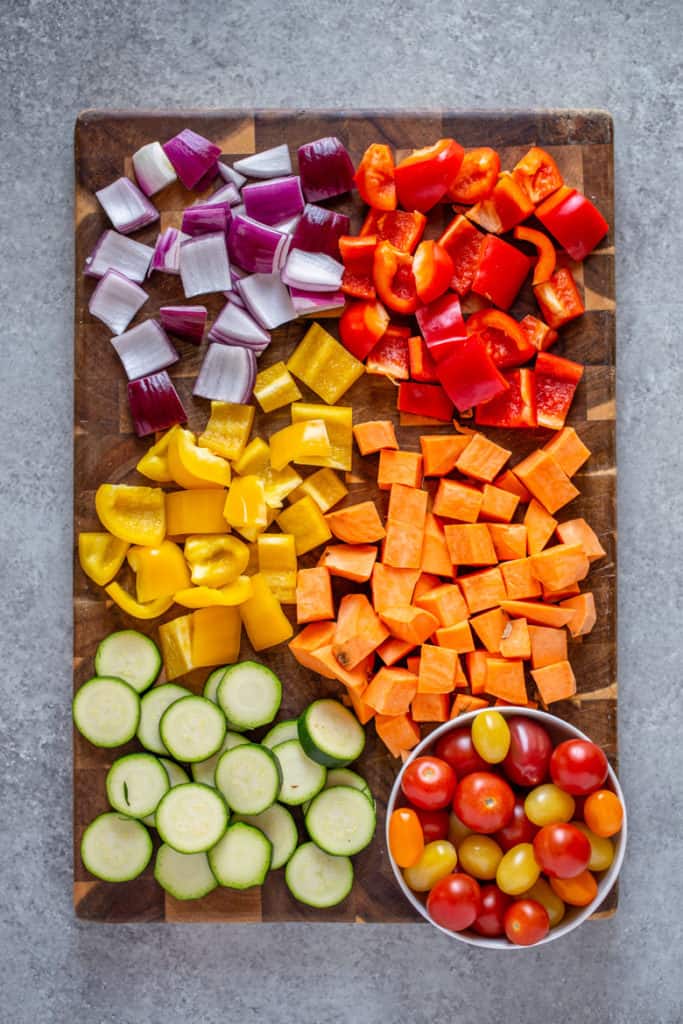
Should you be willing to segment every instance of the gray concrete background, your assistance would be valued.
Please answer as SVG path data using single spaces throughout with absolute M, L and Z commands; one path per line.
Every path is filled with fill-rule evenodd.
M 675 1022 L 681 1020 L 681 727 L 682 543 L 681 346 L 681 4 L 675 0 L 609 0 L 550 2 L 361 2 L 160 0 L 2 0 L 0 7 L 0 316 L 1 601 L 0 808 L 0 1020 L 9 1024 L 55 1022 L 130 1024 L 185 1022 L 346 1022 L 517 1021 Z M 621 774 L 633 823 L 618 916 L 534 953 L 484 956 L 424 928 L 389 926 L 101 927 L 76 923 L 71 910 L 70 734 L 69 730 L 72 338 L 72 127 L 79 108 L 145 106 L 606 107 L 616 118 L 620 509 L 620 694 Z

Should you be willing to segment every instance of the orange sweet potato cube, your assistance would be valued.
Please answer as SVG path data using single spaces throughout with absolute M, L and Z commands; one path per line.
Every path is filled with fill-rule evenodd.
M 460 715 L 472 711 L 478 710 L 488 706 L 489 702 L 485 699 L 465 694 L 457 694 L 453 702 L 451 713 L 449 717 L 451 720 L 456 718 Z
M 525 557 L 527 553 L 527 527 L 522 524 L 509 524 L 487 523 L 497 557 L 500 561 L 511 560 Z
M 446 627 L 467 619 L 468 615 L 468 608 L 461 591 L 457 584 L 450 584 L 446 583 L 436 587 L 420 597 L 413 600 L 416 605 L 430 612 L 438 618 L 441 625 Z
M 488 652 L 493 653 L 499 653 L 501 641 L 506 627 L 509 621 L 508 616 L 499 608 L 495 608 L 470 618 L 470 624 Z
M 381 616 L 382 620 L 393 636 L 412 643 L 416 646 L 425 642 L 439 627 L 439 620 L 429 612 L 413 606 L 389 608 L 382 611 Z
M 534 555 L 540 552 L 546 545 L 552 536 L 558 524 L 556 519 L 551 516 L 540 503 L 534 499 L 530 503 L 525 513 L 524 522 L 527 532 L 527 538 L 529 554 Z
M 557 701 L 567 699 L 575 695 L 576 691 L 576 681 L 570 664 L 567 660 L 532 671 L 531 674 L 537 687 L 542 702 L 547 705 Z
M 448 694 L 432 693 L 417 693 L 411 704 L 412 719 L 416 722 L 444 722 L 448 720 L 449 714 L 450 698 Z
M 505 700 L 512 704 L 526 705 L 528 699 L 525 682 L 523 662 L 501 658 L 488 658 L 486 665 L 486 676 L 485 689 L 487 693 Z
M 560 591 L 580 581 L 586 577 L 590 568 L 590 564 L 581 544 L 558 544 L 530 557 L 532 574 L 550 591 Z
M 457 653 L 450 649 L 429 644 L 421 645 L 417 693 L 450 693 L 455 688 L 457 671 L 459 659 Z
M 479 514 L 483 498 L 481 491 L 471 486 L 449 479 L 441 479 L 434 499 L 433 510 L 434 514 L 465 523 L 475 523 Z
M 374 709 L 365 703 L 363 695 L 365 691 L 361 693 L 351 688 L 347 688 L 347 693 L 350 703 L 357 718 L 361 725 L 364 725 L 374 717 L 375 713 Z
M 505 587 L 500 568 L 497 567 L 459 578 L 459 583 L 471 614 L 501 605 L 506 599 Z
M 438 575 L 422 571 L 414 590 L 413 603 L 417 603 L 417 599 L 429 591 L 441 585 L 441 580 Z
M 567 635 L 564 628 L 550 627 L 546 626 L 528 625 L 531 648 L 531 665 L 533 669 L 542 668 L 548 665 L 567 660 Z
M 369 421 L 353 425 L 353 433 L 360 452 L 363 456 L 375 453 L 384 449 L 398 449 L 394 426 L 392 422 L 388 420 L 381 421 Z
M 589 634 L 592 630 L 597 620 L 594 596 L 590 591 L 561 602 L 562 609 L 572 610 L 574 614 L 568 625 L 572 636 L 576 637 Z
M 546 450 L 538 449 L 514 467 L 515 474 L 544 508 L 552 514 L 573 500 L 579 492 L 562 468 Z
M 423 473 L 422 454 L 404 451 L 396 451 L 388 449 L 382 449 L 379 456 L 378 485 L 381 490 L 388 490 L 395 483 L 399 483 L 416 488 L 420 488 Z
M 556 433 L 544 447 L 545 451 L 553 457 L 568 477 L 572 477 L 590 457 L 591 453 L 579 437 L 574 428 L 570 427 L 564 427 Z
M 420 441 L 424 463 L 424 476 L 445 476 L 455 468 L 456 461 L 464 449 L 471 442 L 468 435 L 451 434 L 441 435 L 434 434 L 421 436 Z
M 379 714 L 374 717 L 377 734 L 395 758 L 401 757 L 402 752 L 414 748 L 421 739 L 419 727 L 409 714 L 394 715 L 388 716 Z
M 486 681 L 486 665 L 490 656 L 487 652 L 481 651 L 474 651 L 466 655 L 467 674 L 469 678 L 470 687 L 473 694 L 478 694 L 484 692 Z
M 331 644 L 336 628 L 336 622 L 317 622 L 307 626 L 302 630 L 289 642 L 288 646 L 295 659 L 306 668 L 331 679 L 335 678 L 335 674 L 328 669 L 321 671 L 320 661 L 315 657 L 315 651 L 320 648 Z
M 422 551 L 424 539 L 424 531 L 421 526 L 388 519 L 386 526 L 386 536 L 383 543 L 381 560 L 386 566 L 405 569 L 420 569 L 422 557 Z
M 584 518 L 578 518 L 557 524 L 556 532 L 558 537 L 563 544 L 580 544 L 583 549 L 584 553 L 591 563 L 604 557 L 606 553 L 597 536 Z
M 485 566 L 496 565 L 498 561 L 487 524 L 482 523 L 471 524 L 447 524 L 444 529 L 446 541 L 451 559 L 455 566 Z
M 507 523 L 511 522 L 520 500 L 518 496 L 508 491 L 487 483 L 483 488 L 483 497 L 480 512 L 480 519 L 500 523 Z
M 411 643 L 390 636 L 378 647 L 376 652 L 387 667 L 391 667 L 401 660 L 414 649 Z
M 364 594 L 346 594 L 340 603 L 335 634 L 332 646 L 334 656 L 344 669 L 352 669 L 378 647 L 389 636 L 389 631 L 381 621 Z
M 462 621 L 450 626 L 444 627 L 436 630 L 435 636 L 437 643 L 441 646 L 449 648 L 460 654 L 465 654 L 474 650 L 475 646 L 471 631 L 470 625 L 468 621 Z
M 456 469 L 462 474 L 484 482 L 491 482 L 500 472 L 512 453 L 508 450 L 496 444 L 482 434 L 477 433 L 472 436 L 470 442 L 461 454 L 456 463 Z
M 531 644 L 528 624 L 525 619 L 515 619 L 509 621 L 504 629 L 500 644 L 500 652 L 503 657 L 526 660 L 531 657 Z
M 506 595 L 508 600 L 519 600 L 541 596 L 541 586 L 538 580 L 534 577 L 530 558 L 522 558 L 501 563 L 500 568 L 506 588 Z
M 420 574 L 419 569 L 408 569 L 392 567 L 377 561 L 373 568 L 371 579 L 372 602 L 375 610 L 379 615 L 384 610 L 391 607 L 410 605 L 413 599 L 413 593 Z
M 363 694 L 363 700 L 378 713 L 384 715 L 398 715 L 407 712 L 417 691 L 418 683 L 418 678 L 406 669 L 381 667 L 372 680 Z
M 324 566 L 298 570 L 296 581 L 296 600 L 297 624 L 307 623 L 334 618 L 334 604 L 329 571 Z
M 421 561 L 422 573 L 440 576 L 453 576 L 453 568 L 447 546 L 443 527 L 437 518 L 429 512 L 426 517 Z
M 496 487 L 506 490 L 513 494 L 517 495 L 522 503 L 528 503 L 531 499 L 531 495 L 525 486 L 519 480 L 515 475 L 513 471 L 508 469 L 504 471 L 501 475 L 495 478 L 493 482 Z
M 429 496 L 428 492 L 419 488 L 409 487 L 403 484 L 396 483 L 391 486 L 388 510 L 388 519 L 393 521 L 423 528 L 427 510 L 427 504 Z

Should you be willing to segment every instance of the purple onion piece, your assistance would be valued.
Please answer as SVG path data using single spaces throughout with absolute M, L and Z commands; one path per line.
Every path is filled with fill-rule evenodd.
M 119 357 L 130 381 L 166 368 L 179 360 L 179 356 L 163 329 L 156 321 L 149 319 L 110 340 Z
M 202 201 L 202 205 L 213 205 L 219 203 L 223 204 L 227 203 L 230 207 L 238 205 L 241 201 L 240 193 L 233 183 L 228 182 Z
M 291 287 L 290 292 L 293 306 L 298 316 L 320 313 L 327 311 L 343 308 L 345 303 L 345 296 L 343 292 L 313 292 Z
M 141 190 L 129 178 L 121 177 L 109 185 L 95 192 L 96 197 L 115 228 L 123 234 L 127 234 L 159 219 L 159 212 Z
M 168 227 L 157 239 L 150 267 L 150 273 L 155 270 L 176 275 L 179 275 L 179 268 L 180 246 L 182 242 L 188 239 L 189 235 L 173 227 Z
M 343 265 L 325 253 L 310 253 L 292 247 L 285 266 L 281 274 L 282 281 L 291 287 L 313 292 L 335 292 L 340 289 L 344 269 Z
M 251 178 L 264 179 L 281 177 L 292 173 L 292 165 L 289 150 L 286 144 L 282 145 L 248 156 L 234 162 L 233 167 L 240 174 Z
M 169 333 L 196 345 L 201 343 L 207 319 L 207 309 L 203 306 L 167 306 L 159 308 L 159 316 L 162 327 Z
M 245 205 L 247 216 L 263 224 L 274 225 L 301 213 L 304 208 L 304 202 L 300 179 L 297 175 L 257 182 L 245 186 L 242 191 L 242 199 Z
M 219 174 L 225 182 L 231 183 L 239 190 L 243 186 L 247 179 L 246 176 L 240 173 L 230 166 L 219 160 L 217 165 Z
M 204 184 L 202 179 L 211 171 L 215 172 L 207 183 L 207 188 L 218 172 L 217 159 L 220 155 L 220 148 L 202 136 L 189 129 L 184 129 L 162 146 L 185 188 L 191 189 Z
M 100 237 L 90 255 L 86 258 L 84 272 L 86 276 L 100 278 L 109 270 L 115 270 L 137 283 L 144 281 L 148 268 L 155 252 L 151 247 L 108 229 Z
M 194 191 L 201 192 L 207 191 L 211 186 L 218 176 L 218 164 L 217 162 L 211 166 L 194 187 Z
M 177 175 L 163 148 L 159 142 L 155 141 L 139 148 L 133 155 L 132 161 L 136 179 L 141 190 L 148 196 L 154 195 L 168 185 L 177 180 Z
M 335 259 L 339 259 L 339 238 L 350 231 L 350 218 L 346 215 L 307 203 L 304 209 L 303 214 L 293 234 L 292 248 L 300 249 L 308 252 L 320 252 L 325 253 Z
M 325 137 L 303 145 L 298 150 L 298 163 L 304 194 L 308 202 L 316 202 L 349 192 L 353 187 L 354 167 L 348 152 L 338 137 Z
M 208 348 L 193 390 L 193 395 L 211 400 L 242 404 L 246 403 L 251 397 L 256 375 L 256 358 L 251 350 L 237 345 L 231 346 L 211 343 Z
M 210 341 L 228 344 L 232 341 L 236 341 L 248 347 L 261 348 L 267 347 L 271 339 L 270 334 L 254 320 L 248 312 L 229 300 L 211 327 L 208 337 Z
M 228 248 L 230 260 L 252 273 L 273 273 L 280 269 L 289 241 L 290 236 L 269 226 L 260 223 L 246 216 L 234 212 L 228 235 Z
M 257 322 L 265 329 L 271 330 L 296 318 L 297 314 L 288 290 L 277 274 L 255 274 L 240 280 L 239 285 L 239 290 L 247 308 Z
M 294 233 L 301 219 L 302 214 L 297 214 L 272 226 L 278 230 L 292 236 Z
M 136 434 L 141 438 L 156 432 L 164 431 L 177 424 L 187 422 L 187 416 L 177 392 L 167 372 L 163 371 L 142 377 L 128 382 L 128 400 Z
M 148 295 L 141 287 L 117 271 L 109 269 L 100 279 L 91 297 L 88 308 L 91 315 L 105 323 L 116 336 L 125 331 L 131 321 L 142 306 L 147 301 Z
M 180 274 L 186 298 L 208 293 L 231 290 L 230 267 L 226 245 L 226 237 L 224 231 L 211 234 L 200 235 L 180 243 Z
M 184 210 L 181 225 L 182 229 L 188 236 L 195 237 L 199 235 L 221 232 L 226 233 L 231 219 L 230 203 L 226 203 L 196 204 Z

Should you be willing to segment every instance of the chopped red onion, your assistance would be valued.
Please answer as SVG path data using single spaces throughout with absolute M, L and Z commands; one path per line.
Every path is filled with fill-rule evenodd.
M 162 327 L 169 333 L 198 346 L 201 343 L 207 319 L 207 309 L 203 306 L 166 306 L 159 309 L 159 316 Z
M 246 308 L 245 304 L 239 292 L 239 282 L 242 277 L 248 276 L 246 272 L 237 267 L 232 263 L 230 270 L 231 275 L 232 291 L 224 293 L 226 298 L 242 308 Z
M 252 350 L 239 346 L 230 346 L 219 344 L 210 344 L 208 348 L 193 390 L 195 396 L 218 401 L 241 404 L 245 403 L 251 398 L 256 372 L 256 359 Z
M 233 207 L 241 203 L 240 193 L 233 183 L 228 182 L 202 201 L 202 205 L 213 205 L 219 203 L 226 203 Z
M 156 321 L 149 319 L 110 340 L 119 357 L 130 381 L 165 368 L 179 360 L 179 356 L 163 329 Z
M 231 261 L 235 262 L 249 272 L 256 273 L 270 273 L 277 272 L 283 264 L 289 244 L 290 236 L 276 229 L 260 223 L 246 216 L 234 213 L 228 235 L 228 249 Z
M 353 188 L 354 167 L 348 152 L 339 139 L 335 137 L 325 137 L 298 147 L 298 164 L 305 198 L 310 202 L 315 202 L 348 192 Z
M 294 232 L 292 247 L 309 252 L 322 252 L 336 259 L 339 257 L 339 238 L 343 235 L 348 234 L 350 229 L 350 220 L 348 216 L 325 208 L 307 204 L 304 209 L 303 214 Z
M 273 225 L 299 214 L 304 210 L 304 201 L 299 176 L 290 176 L 262 181 L 246 185 L 242 191 L 242 198 L 245 205 L 247 216 L 264 224 Z
M 289 150 L 286 144 L 281 145 L 243 158 L 234 162 L 233 168 L 239 173 L 248 177 L 260 179 L 267 179 L 292 174 L 292 165 Z
M 298 316 L 321 313 L 327 311 L 343 308 L 345 301 L 345 295 L 342 291 L 330 292 L 316 292 L 308 291 L 297 288 L 291 288 L 290 292 L 293 306 Z
M 296 318 L 297 314 L 288 290 L 277 274 L 256 274 L 243 278 L 239 281 L 239 291 L 249 311 L 258 323 L 266 329 L 271 330 Z
M 224 231 L 195 237 L 181 243 L 180 250 L 180 274 L 186 297 L 220 291 L 231 291 L 230 267 Z
M 227 202 L 196 204 L 184 210 L 182 220 L 182 230 L 192 237 L 217 232 L 227 232 L 231 218 L 230 204 Z
M 297 214 L 272 226 L 274 226 L 276 229 L 289 235 L 293 235 L 301 219 L 302 214 Z
M 163 148 L 159 142 L 155 141 L 139 148 L 133 155 L 132 162 L 137 182 L 142 191 L 148 196 L 153 195 L 177 179 L 176 173 Z
M 120 335 L 126 328 L 149 296 L 142 288 L 117 271 L 110 269 L 100 279 L 91 297 L 89 304 L 89 312 L 108 326 L 115 335 Z
M 220 148 L 202 136 L 189 129 L 184 129 L 162 146 L 164 150 L 184 186 L 189 189 L 202 184 L 202 180 L 211 170 L 215 172 L 208 183 L 213 180 L 218 172 L 217 165 L 217 160 L 221 152 Z
M 108 228 L 100 237 L 89 257 L 86 258 L 84 272 L 86 276 L 100 278 L 109 270 L 116 270 L 131 280 L 137 282 L 143 282 L 155 251 L 150 247 Z
M 211 328 L 208 336 L 210 341 L 228 344 L 232 342 L 237 342 L 251 348 L 262 350 L 269 345 L 271 338 L 267 330 L 260 326 L 246 310 L 229 301 L 218 316 Z M 240 284 L 249 279 L 243 278 Z
M 129 178 L 121 177 L 108 186 L 95 192 L 97 198 L 115 228 L 123 234 L 127 234 L 159 219 L 159 212 L 144 194 Z
M 209 189 L 212 184 L 218 176 L 218 165 L 216 161 L 207 171 L 197 183 L 194 187 L 194 190 L 198 192 L 203 192 Z
M 156 270 L 167 273 L 179 275 L 179 268 L 180 244 L 188 239 L 189 235 L 173 227 L 168 227 L 157 239 L 149 272 Z
M 230 166 L 220 161 L 217 164 L 219 174 L 223 179 L 224 181 L 232 183 L 239 190 L 243 186 L 247 179 L 246 176 L 240 173 Z
M 156 432 L 164 431 L 177 424 L 187 422 L 187 416 L 176 390 L 167 372 L 161 371 L 129 382 L 127 387 L 129 406 L 136 434 L 141 438 Z
M 343 265 L 325 253 L 312 253 L 293 248 L 290 252 L 285 266 L 281 274 L 282 281 L 291 287 L 298 288 L 305 291 L 319 292 L 339 291 L 344 270 Z

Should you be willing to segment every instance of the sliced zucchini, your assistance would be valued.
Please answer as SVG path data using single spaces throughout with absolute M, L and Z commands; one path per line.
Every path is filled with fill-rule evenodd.
M 259 814 L 277 801 L 282 781 L 282 775 L 277 757 L 269 749 L 258 744 L 248 743 L 224 752 L 219 758 L 215 773 L 215 783 L 217 788 L 223 795 L 229 807 L 236 812 L 242 814 Z
M 170 789 L 162 799 L 156 811 L 156 828 L 162 840 L 178 852 L 183 853 L 197 853 L 206 851 L 216 844 L 226 831 L 229 817 L 229 811 L 222 797 L 215 789 L 198 783 L 187 783 Z
M 148 831 L 140 821 L 126 817 L 114 812 L 100 814 L 86 829 L 81 839 L 81 856 L 84 866 L 93 875 L 108 882 L 122 882 L 136 878 L 145 870 L 152 856 L 153 844 Z
M 326 776 L 326 769 L 308 757 L 297 739 L 293 739 L 277 745 L 273 750 L 279 762 L 282 773 L 282 783 L 278 799 L 288 805 L 300 805 L 313 798 L 324 787 Z
M 272 853 L 271 870 L 275 870 L 285 865 L 295 851 L 298 841 L 298 832 L 296 824 L 290 811 L 279 803 L 275 803 L 262 813 L 253 815 L 235 815 L 234 822 L 242 822 L 259 829 L 268 838 L 272 845 Z
M 351 860 L 345 856 L 332 856 L 319 849 L 314 842 L 308 842 L 299 847 L 288 862 L 285 872 L 285 881 L 292 895 L 300 902 L 316 908 L 325 908 L 334 906 L 342 902 L 348 895 L 353 885 L 354 872 Z
M 314 798 L 305 817 L 306 828 L 312 840 L 324 851 L 335 856 L 350 856 L 356 854 L 369 845 L 374 836 L 376 828 L 376 817 L 374 809 L 367 797 L 357 789 L 346 786 L 336 786 L 323 791 Z
M 151 638 L 140 632 L 133 630 L 122 630 L 111 634 L 99 643 L 95 656 L 95 669 L 98 676 L 116 677 L 126 682 L 140 694 L 153 685 L 161 669 L 161 657 L 158 647 Z
M 106 777 L 106 791 L 109 802 L 114 810 L 134 818 L 141 818 L 154 813 L 161 799 L 170 787 L 169 777 L 165 768 L 156 757 L 148 753 L 133 753 L 119 758 L 111 765 Z
M 277 745 L 291 739 L 298 739 L 298 726 L 296 718 L 277 723 L 272 727 L 261 741 L 262 745 L 272 749 Z
M 160 757 L 159 761 L 163 764 L 168 776 L 170 788 L 190 782 L 190 778 L 185 770 L 173 761 L 166 758 Z M 149 827 L 156 827 L 155 814 L 152 813 L 142 818 L 143 823 Z
M 324 790 L 336 786 L 349 786 L 362 792 L 369 799 L 374 809 L 375 802 L 367 782 L 357 773 L 348 768 L 328 769 Z M 303 805 L 303 811 L 306 815 L 310 805 L 310 801 Z
M 217 689 L 225 671 L 226 667 L 223 666 L 212 671 L 205 682 L 203 690 L 203 696 L 207 699 L 217 704 Z
M 206 760 L 219 750 L 225 738 L 226 728 L 225 717 L 219 707 L 204 697 L 190 695 L 175 702 L 163 713 L 159 725 L 159 730 L 162 742 L 176 760 L 188 763 Z
M 140 742 L 147 750 L 160 755 L 170 755 L 162 741 L 159 731 L 159 722 L 164 713 L 171 704 L 178 700 L 191 695 L 189 690 L 177 684 L 169 683 L 151 689 L 142 697 L 140 705 L 140 719 L 137 729 L 137 736 Z
M 300 742 L 308 756 L 320 764 L 333 768 L 345 767 L 360 756 L 364 748 L 365 740 L 365 732 L 353 713 L 336 700 L 326 698 L 315 701 L 303 712 L 298 721 L 298 733 Z
M 211 870 L 206 853 L 182 854 L 165 844 L 158 849 L 153 876 L 163 889 L 179 900 L 199 899 L 214 890 L 218 884 Z
M 282 696 L 282 688 L 279 678 L 269 669 L 255 662 L 247 661 L 227 668 L 218 686 L 217 695 L 218 703 L 232 727 L 238 730 L 252 729 L 271 723 L 279 710 Z
M 230 750 L 237 746 L 250 743 L 247 737 L 235 732 L 227 731 L 223 743 L 218 751 L 211 757 L 203 761 L 193 763 L 190 767 L 194 781 L 203 783 L 213 787 L 215 786 L 215 774 L 216 766 L 220 757 L 225 751 Z
M 209 852 L 208 857 L 211 870 L 221 886 L 242 890 L 262 884 L 266 877 L 271 863 L 272 845 L 263 832 L 252 826 L 242 823 L 238 823 L 230 826 L 220 841 Z
M 126 683 L 118 678 L 94 677 L 84 684 L 78 691 L 73 700 L 73 718 L 77 729 L 89 742 L 98 747 L 111 748 L 125 744 L 134 737 L 140 721 L 140 699 L 136 691 Z

